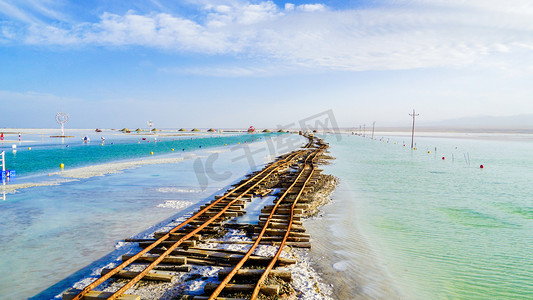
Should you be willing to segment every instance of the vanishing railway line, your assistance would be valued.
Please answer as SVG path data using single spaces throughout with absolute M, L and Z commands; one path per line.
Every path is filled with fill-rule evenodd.
M 220 294 L 240 293 L 241 297 L 244 292 L 248 299 L 256 299 L 260 292 L 272 295 L 279 293 L 279 288 L 264 284 L 269 274 L 290 281 L 290 273 L 274 270 L 275 266 L 295 263 L 289 259 L 279 258 L 284 246 L 309 247 L 309 235 L 305 233 L 300 218 L 308 200 L 302 196 L 311 191 L 320 171 L 316 169 L 317 160 L 329 147 L 319 139 L 310 136 L 307 144 L 301 149 L 282 156 L 259 171 L 252 173 L 221 196 L 215 196 L 215 200 L 201 207 L 196 213 L 180 224 L 167 232 L 155 233 L 153 240 L 131 239 L 125 241 L 138 242 L 142 250 L 134 255 L 124 255 L 122 263 L 113 269 L 104 270 L 101 277 L 92 282 L 82 290 L 71 290 L 63 294 L 63 299 L 139 299 L 138 296 L 123 294 L 141 280 L 169 281 L 172 276 L 149 272 L 153 270 L 190 271 L 190 264 L 230 267 L 219 272 L 220 283 L 208 283 L 204 289 L 206 296 L 196 296 L 192 299 L 238 299 L 236 298 L 219 298 Z M 251 200 L 254 195 L 266 196 L 277 186 L 281 187 L 273 205 L 264 206 L 259 217 L 259 225 L 245 225 L 252 237 L 251 247 L 246 252 L 221 249 L 208 249 L 196 247 L 199 242 L 205 241 L 205 237 L 212 237 L 220 234 L 225 225 L 224 221 L 244 214 L 246 202 Z M 97 292 L 92 290 L 113 277 L 130 279 L 114 292 Z M 259 244 L 269 244 L 278 246 L 275 256 L 271 257 L 252 255 Z M 142 264 L 149 265 L 135 271 L 124 271 L 126 267 Z M 241 269 L 245 266 L 260 265 L 262 269 Z M 245 284 L 234 283 L 244 278 Z

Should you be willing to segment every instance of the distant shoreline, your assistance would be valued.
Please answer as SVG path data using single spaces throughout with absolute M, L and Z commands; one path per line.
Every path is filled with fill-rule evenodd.
M 533 134 L 533 128 L 525 128 L 479 127 L 445 127 L 423 126 L 415 126 L 415 132 L 430 132 L 453 133 L 516 133 Z M 32 133 L 39 132 L 37 133 L 57 132 L 62 131 L 58 128 L 19 128 L 7 127 L 0 128 L 0 132 L 5 134 Z M 160 131 L 153 133 L 156 134 L 174 132 L 180 132 L 181 134 L 202 133 L 206 133 L 210 128 L 198 127 L 199 131 L 192 131 L 192 129 L 185 131 L 179 131 L 181 128 L 159 128 Z M 391 126 L 380 127 L 376 126 L 375 133 L 382 132 L 411 132 L 411 126 L 403 126 L 399 127 Z M 322 132 L 326 131 L 331 132 L 359 132 L 363 130 L 358 127 L 340 127 L 335 130 L 332 128 L 323 129 L 319 128 L 318 132 Z M 222 132 L 246 132 L 248 128 L 215 128 L 218 130 L 222 130 Z M 65 132 L 71 131 L 86 131 L 95 132 L 96 128 L 71 128 L 65 129 Z M 105 128 L 98 128 L 106 132 L 119 132 L 123 129 Z M 150 130 L 144 129 L 140 132 L 131 131 L 129 134 L 147 134 Z M 302 130 L 301 128 L 284 128 L 285 131 L 296 132 Z M 258 133 L 265 129 L 273 129 L 268 127 L 262 128 L 256 128 L 255 132 Z M 366 128 L 367 133 L 372 132 L 372 128 L 369 124 Z
M 512 133 L 533 134 L 533 129 L 523 128 L 454 128 L 432 127 L 425 127 L 421 126 L 415 128 L 415 132 L 430 132 L 432 133 L 436 132 L 443 133 Z M 376 132 L 411 132 L 411 127 L 385 127 L 383 128 L 376 129 Z

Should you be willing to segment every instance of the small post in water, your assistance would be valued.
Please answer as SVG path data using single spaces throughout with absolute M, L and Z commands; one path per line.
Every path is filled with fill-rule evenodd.
M 4 174 L 6 173 L 5 166 L 5 151 L 3 151 L 1 152 L 2 168 L 2 173 L 0 173 L 0 176 L 2 181 L 2 185 L 5 186 L 6 182 L 5 181 Z M 6 201 L 6 195 L 4 191 L 4 188 L 2 188 L 3 192 L 3 195 L 2 200 Z
M 412 132 L 412 134 L 411 149 L 415 148 L 414 147 L 414 137 L 415 121 L 415 117 L 419 115 L 420 114 L 415 114 L 415 109 L 413 109 L 413 113 L 408 115 L 413 116 Z
M 5 151 L 3 151 L 1 152 L 2 168 L 2 173 L 6 171 L 5 166 Z

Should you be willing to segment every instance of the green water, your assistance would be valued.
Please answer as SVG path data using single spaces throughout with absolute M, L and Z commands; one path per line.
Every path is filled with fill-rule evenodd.
M 329 135 L 332 155 L 337 158 L 333 165 L 324 167 L 326 171 L 339 177 L 348 191 L 328 209 L 336 214 L 337 219 L 352 218 L 363 233 L 369 246 L 399 290 L 402 299 L 533 299 L 533 141 L 527 136 L 515 139 L 431 138 L 417 138 L 417 151 L 410 151 L 408 138 L 386 137 L 382 141 L 354 136 L 343 136 L 340 141 Z M 340 249 L 349 253 L 359 247 L 349 240 L 334 240 Z M 330 215 L 329 220 L 333 232 L 335 220 Z M 339 258 L 350 262 L 351 255 Z M 335 205 L 346 207 L 344 211 Z

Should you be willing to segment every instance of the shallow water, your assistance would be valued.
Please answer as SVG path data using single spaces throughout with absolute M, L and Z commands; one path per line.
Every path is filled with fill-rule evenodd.
M 54 186 L 35 187 L 22 189 L 13 194 L 7 194 L 5 201 L 0 201 L 0 299 L 22 299 L 38 294 L 36 299 L 50 299 L 75 282 L 90 275 L 96 268 L 105 265 L 120 254 L 112 251 L 123 246 L 119 241 L 137 234 L 171 217 L 176 217 L 193 210 L 226 187 L 257 167 L 273 159 L 265 142 L 255 142 L 247 146 L 253 156 L 245 156 L 243 151 L 236 148 L 222 147 L 195 151 L 184 155 L 192 158 L 170 164 L 145 165 L 131 169 L 125 169 L 121 173 L 79 179 Z M 298 145 L 303 144 L 303 138 L 292 135 L 291 139 Z M 182 153 L 171 153 L 160 157 L 182 157 Z M 199 173 L 198 162 L 206 167 L 204 173 Z M 209 170 L 207 161 L 210 157 L 215 159 Z M 92 263 L 106 255 L 104 261 Z M 40 176 L 30 176 L 34 181 Z M 25 181 L 23 177 L 15 180 Z
M 89 135 L 92 142 L 83 143 L 80 138 L 71 138 L 63 139 L 44 137 L 44 135 L 32 134 L 24 135 L 24 143 L 16 143 L 0 142 L 0 151 L 6 151 L 6 168 L 15 170 L 18 177 L 54 171 L 59 171 L 59 165 L 64 164 L 65 168 L 69 169 L 113 161 L 145 157 L 152 152 L 154 156 L 176 152 L 185 152 L 202 148 L 217 147 L 227 145 L 231 146 L 242 143 L 249 143 L 268 136 L 272 137 L 279 134 L 275 133 L 247 135 L 249 134 L 217 134 L 186 136 L 163 136 L 128 134 L 121 135 L 106 133 L 102 133 L 101 136 L 107 136 L 105 142 L 101 142 L 100 137 L 93 134 Z M 12 145 L 17 145 L 16 151 L 12 151 Z
M 311 221 L 310 230 L 316 233 L 312 253 L 320 262 L 317 266 L 336 286 L 334 293 L 341 300 L 346 294 L 356 298 L 453 299 L 533 299 L 533 204 L 533 172 L 531 168 L 533 143 L 529 137 L 508 139 L 460 138 L 417 138 L 417 150 L 411 151 L 406 137 L 386 137 L 380 140 L 344 135 L 339 142 L 336 137 L 328 136 L 332 155 L 337 158 L 333 165 L 323 167 L 325 172 L 338 176 L 342 183 L 334 195 L 334 202 L 324 209 L 322 220 Z

